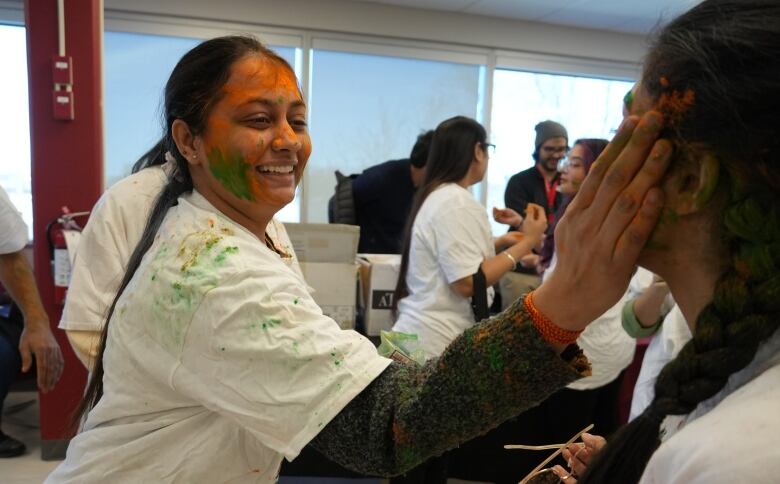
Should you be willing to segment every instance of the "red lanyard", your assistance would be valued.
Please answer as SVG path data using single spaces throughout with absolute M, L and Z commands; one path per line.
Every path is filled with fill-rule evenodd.
M 545 188 L 547 200 L 547 210 L 548 224 L 552 224 L 554 219 L 554 207 L 559 181 L 557 178 L 550 182 L 549 183 L 547 179 L 537 165 L 537 168 L 542 176 L 545 184 Z

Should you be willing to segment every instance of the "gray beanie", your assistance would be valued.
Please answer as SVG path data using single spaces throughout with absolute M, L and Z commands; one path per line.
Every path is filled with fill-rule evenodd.
M 564 126 L 554 121 L 548 120 L 538 123 L 535 127 L 536 134 L 535 143 L 535 148 L 537 151 L 543 143 L 549 139 L 557 137 L 563 137 L 568 141 L 568 135 Z

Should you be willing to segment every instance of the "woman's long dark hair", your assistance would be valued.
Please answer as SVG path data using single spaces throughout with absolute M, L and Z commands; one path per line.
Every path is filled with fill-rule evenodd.
M 555 214 L 552 226 L 548 228 L 546 237 L 540 255 L 540 264 L 545 270 L 550 265 L 554 251 L 555 242 L 554 235 L 554 231 L 556 226 L 574 197 L 574 195 L 565 195 L 563 200 Z M 572 147 L 579 145 L 585 150 L 583 159 L 584 171 L 587 176 L 591 166 L 607 145 L 608 141 L 604 139 L 594 138 L 584 138 L 576 140 Z
M 85 394 L 74 414 L 72 422 L 75 426 L 79 425 L 85 414 L 97 404 L 103 393 L 103 359 L 108 333 L 108 327 L 117 302 L 137 270 L 144 255 L 150 247 L 168 209 L 175 205 L 180 195 L 193 190 L 193 184 L 187 161 L 178 150 L 172 134 L 172 123 L 178 119 L 185 121 L 193 135 L 203 134 L 210 109 L 220 99 L 222 88 L 229 78 L 232 66 L 235 62 L 248 55 L 261 55 L 294 72 L 285 60 L 261 44 L 257 39 L 247 36 L 226 36 L 205 41 L 195 47 L 184 55 L 174 68 L 165 86 L 164 99 L 164 134 L 161 140 L 135 163 L 134 170 L 150 166 L 159 165 L 165 162 L 165 153 L 169 152 L 175 159 L 177 168 L 158 197 L 150 213 L 143 233 L 129 260 L 126 272 L 107 314 L 95 367 Z
M 777 0 L 707 0 L 663 28 L 646 60 L 640 87 L 656 101 L 656 107 L 664 113 L 667 124 L 666 135 L 677 147 L 674 163 L 684 163 L 702 154 L 713 156 L 720 165 L 719 181 L 709 202 L 715 229 L 728 255 L 726 266 L 715 287 L 713 301 L 698 314 L 693 338 L 660 373 L 655 386 L 655 398 L 644 413 L 618 432 L 579 483 L 637 483 L 659 443 L 659 425 L 666 416 L 691 413 L 699 403 L 719 393 L 729 377 L 752 361 L 759 345 L 777 331 L 780 320 L 780 178 L 777 155 L 780 145 L 780 125 L 777 120 L 780 104 L 780 4 Z
M 408 288 L 406 284 L 406 275 L 408 271 L 410 246 L 414 221 L 422 205 L 426 199 L 436 188 L 446 183 L 457 183 L 467 175 L 474 158 L 474 147 L 478 143 L 486 150 L 487 134 L 483 126 L 473 119 L 462 116 L 457 116 L 446 120 L 438 125 L 434 132 L 426 165 L 425 172 L 421 185 L 416 193 L 405 228 L 401 263 L 393 301 L 393 311 L 397 310 L 397 304 L 400 299 L 408 295 Z

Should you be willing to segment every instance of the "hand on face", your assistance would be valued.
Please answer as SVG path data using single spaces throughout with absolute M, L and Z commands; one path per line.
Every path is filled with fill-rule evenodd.
M 634 116 L 627 118 L 612 141 L 594 164 L 576 196 L 557 226 L 555 235 L 558 263 L 555 271 L 535 293 L 535 302 L 538 309 L 556 324 L 568 330 L 581 330 L 615 303 L 625 291 L 640 253 L 660 215 L 663 195 L 658 185 L 669 163 L 672 147 L 668 141 L 656 139 L 662 127 L 663 119 L 659 113 L 649 110 L 640 120 Z M 572 294 L 583 294 L 577 305 L 559 304 Z

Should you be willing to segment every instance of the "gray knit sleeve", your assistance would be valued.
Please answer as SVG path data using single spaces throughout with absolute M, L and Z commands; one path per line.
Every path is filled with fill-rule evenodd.
M 361 473 L 385 476 L 400 474 L 433 456 L 438 455 L 497 426 L 506 420 L 540 403 L 552 393 L 578 378 L 589 374 L 589 364 L 578 347 L 568 362 L 558 356 L 531 325 L 521 299 L 505 311 L 469 329 L 452 343 L 439 358 L 430 360 L 423 366 L 393 363 L 334 418 L 310 444 L 334 462 Z

